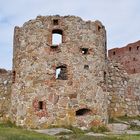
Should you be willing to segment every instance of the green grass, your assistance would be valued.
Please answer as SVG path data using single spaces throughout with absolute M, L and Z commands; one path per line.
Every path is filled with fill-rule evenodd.
M 140 122 L 140 116 L 128 117 L 130 116 L 122 116 L 120 117 L 114 118 L 110 118 L 109 121 L 109 123 L 119 123 L 123 121 L 125 122 L 129 122 L 133 120 L 139 120 Z
M 44 134 L 40 134 L 32 131 L 25 130 L 19 127 L 17 127 L 13 124 L 10 122 L 6 123 L 0 124 L 0 140 L 58 140 L 58 138 L 50 136 Z M 67 134 L 61 134 L 61 138 L 60 136 L 59 140 L 140 140 L 140 135 L 124 135 L 120 136 L 108 135 L 104 137 L 87 136 L 86 136 L 84 131 L 83 131 L 78 128 L 73 127 L 71 126 L 66 127 L 74 132 L 73 133 Z M 101 131 L 103 131 L 107 128 L 101 127 L 103 128 L 97 128 Z
M 140 131 L 140 126 L 134 124 L 130 124 L 129 130 Z
M 104 125 L 100 126 L 96 127 L 98 126 L 95 127 L 93 125 L 90 129 L 90 131 L 97 133 L 109 132 L 109 129 Z
M 0 140 L 56 140 L 56 138 L 42 134 L 37 133 L 35 132 L 29 131 L 16 127 L 11 123 L 12 124 L 8 123 L 5 123 L 7 124 L 0 124 Z
M 122 116 L 117 118 L 124 121 L 128 121 L 128 122 L 132 120 L 139 120 L 140 122 L 140 116 L 131 116 L 133 117 L 126 116 Z
M 66 126 L 68 127 L 64 127 L 66 128 L 72 131 L 74 131 L 72 132 L 76 135 L 80 135 L 86 133 L 84 131 L 76 127 L 70 126 Z
M 95 137 L 91 136 L 82 135 L 78 136 L 75 135 L 71 136 L 69 139 L 65 138 L 61 138 L 61 140 L 140 140 L 140 135 L 129 135 L 115 136 L 109 135 L 111 136 L 106 136 L 102 137 L 96 136 L 97 137 L 93 136 Z
M 109 119 L 109 123 L 126 123 L 130 125 L 129 129 L 132 130 L 136 131 L 140 131 L 140 126 L 139 126 L 132 122 L 131 121 L 135 120 L 139 120 L 140 122 L 140 116 L 129 117 L 127 116 L 120 116 L 122 117 L 113 118 Z

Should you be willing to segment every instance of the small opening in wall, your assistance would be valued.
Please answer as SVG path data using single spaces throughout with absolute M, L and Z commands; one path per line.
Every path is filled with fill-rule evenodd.
M 101 26 L 98 26 L 98 30 L 100 33 L 101 29 Z
M 42 110 L 43 108 L 43 101 L 39 101 L 38 103 L 39 107 L 39 110 Z
M 114 51 L 113 54 L 114 55 L 117 53 Z
M 53 21 L 53 25 L 58 25 L 58 19 L 54 19 Z
M 129 47 L 129 51 L 131 51 L 131 47 Z
M 84 65 L 84 69 L 88 70 L 89 69 L 89 65 Z
M 137 46 L 137 50 L 139 50 L 139 46 Z
M 88 48 L 81 48 L 81 53 L 84 54 L 88 54 Z
M 134 56 L 133 61 L 136 61 L 136 58 Z
M 104 80 L 106 84 L 106 72 L 104 70 Z
M 67 80 L 68 79 L 67 72 L 67 66 L 66 65 L 62 65 L 56 68 L 56 79 L 63 80 Z
M 86 108 L 83 108 L 76 111 L 76 116 L 81 116 L 86 115 L 92 112 L 91 110 Z
M 134 73 L 136 73 L 136 69 L 134 67 L 133 72 Z
M 12 74 L 12 83 L 15 83 L 16 71 L 14 70 Z

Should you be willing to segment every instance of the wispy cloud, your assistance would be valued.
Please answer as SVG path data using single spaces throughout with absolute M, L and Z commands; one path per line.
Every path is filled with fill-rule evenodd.
M 64 15 L 74 15 L 79 16 L 86 20 L 95 20 L 97 19 L 102 21 L 105 26 L 107 30 L 108 40 L 108 48 L 116 47 L 120 47 L 126 45 L 126 44 L 140 39 L 140 27 L 139 29 L 140 21 L 140 7 L 139 9 L 140 1 L 138 0 L 102 0 L 58 0 L 4 0 L 0 0 L 0 58 L 1 56 L 0 63 L 0 67 L 4 67 L 11 70 L 12 62 L 11 64 L 12 56 L 13 33 L 14 26 L 19 25 L 17 26 L 22 26 L 23 23 L 29 20 L 34 18 L 38 15 L 57 15 L 55 14 Z

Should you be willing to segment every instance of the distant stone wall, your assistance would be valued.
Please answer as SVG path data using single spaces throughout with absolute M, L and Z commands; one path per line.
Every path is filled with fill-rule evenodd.
M 108 51 L 108 54 L 110 59 L 120 63 L 123 65 L 128 74 L 140 73 L 140 41 L 139 41 L 132 43 L 127 45 L 127 46 L 120 48 L 114 48 Z
M 12 81 L 10 80 L 12 80 L 11 75 L 11 71 L 7 71 L 4 69 L 0 69 L 0 121 L 7 120 L 9 117 L 10 101 L 11 103 L 10 98 L 11 100 L 11 85 Z
M 109 61 L 108 66 L 108 79 L 107 83 L 108 85 L 107 89 L 109 93 L 108 99 L 109 99 L 108 113 L 111 118 L 115 117 L 124 116 L 136 116 L 140 114 L 140 74 L 133 74 L 129 75 L 126 71 L 124 67 L 119 63 L 113 61 Z

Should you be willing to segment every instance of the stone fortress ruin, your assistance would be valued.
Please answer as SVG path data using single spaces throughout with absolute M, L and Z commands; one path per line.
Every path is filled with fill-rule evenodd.
M 67 125 L 90 127 L 94 125 L 107 124 L 109 118 L 127 115 L 130 116 L 136 116 L 140 114 L 140 69 L 140 63 L 139 59 L 136 59 L 137 63 L 134 65 L 139 65 L 135 69 L 135 73 L 127 71 L 124 60 L 131 60 L 127 53 L 125 53 L 126 58 L 123 56 L 125 51 L 121 53 L 120 52 L 121 64 L 117 56 L 120 49 L 109 50 L 109 59 L 107 55 L 106 30 L 100 21 L 83 21 L 80 17 L 70 16 L 57 16 L 39 16 L 35 19 L 27 22 L 21 27 L 15 27 L 14 33 L 13 54 L 13 66 L 12 71 L 7 71 L 3 69 L 0 69 L 0 118 L 2 122 L 9 119 L 18 125 L 30 128 L 46 128 L 52 125 L 56 126 Z M 137 43 L 136 51 L 133 51 L 132 57 L 136 57 L 140 56 L 140 50 Z M 54 38 L 56 34 L 60 36 L 60 42 L 56 44 Z M 135 49 L 136 44 L 131 49 Z

